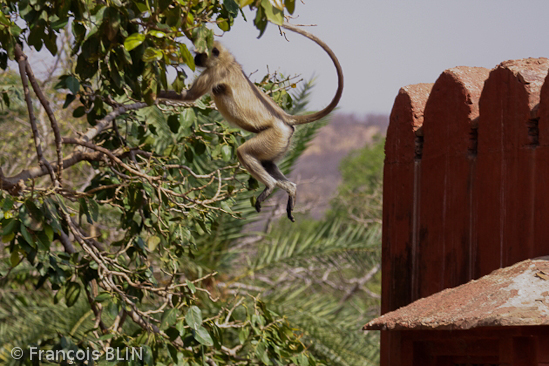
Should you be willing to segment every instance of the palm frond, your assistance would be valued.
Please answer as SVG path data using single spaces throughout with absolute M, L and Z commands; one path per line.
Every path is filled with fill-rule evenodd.
M 2 290 L 0 297 L 0 363 L 7 365 L 16 365 L 18 361 L 12 358 L 10 352 L 13 347 L 21 347 L 31 345 L 39 346 L 52 345 L 58 342 L 61 334 L 80 339 L 86 339 L 86 332 L 94 326 L 94 315 L 83 295 L 72 307 L 68 307 L 62 302 L 53 305 L 52 297 L 43 291 L 31 292 Z
M 287 317 L 291 324 L 303 334 L 303 339 L 314 356 L 330 365 L 347 366 L 378 364 L 379 359 L 379 338 L 377 333 L 364 333 L 360 330 L 362 325 L 377 315 L 379 310 L 379 298 L 376 294 L 379 290 L 380 230 L 379 226 L 365 226 L 351 223 L 347 220 L 334 220 L 304 227 L 289 234 L 287 230 L 279 230 L 261 242 L 246 274 L 247 280 L 242 279 L 252 288 L 263 289 L 261 296 L 268 305 Z M 360 282 L 360 278 L 368 280 Z M 368 279 L 368 273 L 373 274 Z
M 361 319 L 357 319 L 356 311 L 349 311 L 343 314 L 336 311 L 340 304 L 336 299 L 323 294 L 309 295 L 283 299 L 266 299 L 268 304 L 287 316 L 291 324 L 302 332 L 304 341 L 318 359 L 327 361 L 331 365 L 347 366 L 374 365 L 379 364 L 378 346 L 379 338 L 377 333 L 364 334 L 359 327 L 363 324 Z
M 278 164 L 281 170 L 284 174 L 288 174 L 297 160 L 307 148 L 309 144 L 316 135 L 321 127 L 325 126 L 328 122 L 330 118 L 324 118 L 314 123 L 311 123 L 299 126 L 294 134 L 293 138 L 292 147 L 290 151 L 282 161 Z M 291 111 L 292 114 L 297 114 L 301 112 L 306 108 L 311 89 L 313 86 L 313 81 L 308 81 L 302 88 L 294 98 L 295 102 L 294 107 Z
M 289 113 L 294 114 L 298 114 L 304 112 L 309 102 L 309 98 L 312 89 L 314 85 L 315 78 L 312 79 L 304 83 L 296 93 L 292 93 L 293 105 Z
M 318 263 L 332 264 L 345 258 L 352 263 L 358 264 L 362 266 L 366 265 L 365 260 L 372 263 L 376 262 L 379 249 L 380 230 L 376 227 L 370 228 L 359 225 L 348 225 L 339 220 L 335 220 L 320 227 L 311 228 L 309 232 L 300 231 L 291 236 L 281 231 L 261 244 L 256 257 L 251 266 L 250 271 L 255 272 L 280 265 L 291 265 L 310 264 L 312 260 Z

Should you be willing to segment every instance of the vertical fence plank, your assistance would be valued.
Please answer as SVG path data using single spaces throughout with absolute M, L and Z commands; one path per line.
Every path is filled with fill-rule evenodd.
M 423 110 L 433 84 L 417 84 L 401 88 L 397 96 L 391 113 L 385 146 L 383 218 L 382 239 L 382 299 L 381 312 L 386 313 L 408 304 L 412 301 L 412 292 L 414 273 L 415 226 L 417 215 L 413 214 L 417 207 L 418 174 L 421 161 L 421 145 L 422 140 L 420 129 L 423 122 Z M 399 348 L 398 335 L 381 332 L 381 366 L 397 365 L 399 358 L 395 351 Z
M 484 68 L 457 67 L 443 72 L 435 83 L 425 108 L 425 117 L 423 126 L 424 144 L 421 173 L 420 214 L 419 266 L 420 298 L 466 282 L 470 279 L 471 256 L 469 251 L 475 246 L 473 194 L 473 174 L 476 162 L 476 131 L 478 115 L 478 101 L 489 70 Z
M 420 145 L 421 136 L 417 135 L 423 122 L 423 110 L 431 88 L 433 84 L 419 84 L 403 87 L 396 98 L 390 118 L 386 141 L 386 153 L 384 169 L 383 238 L 383 289 L 382 312 L 392 311 L 411 302 L 411 281 L 413 274 L 412 250 L 413 246 L 414 218 L 413 212 L 414 204 L 414 161 L 418 159 L 416 145 Z
M 536 152 L 536 174 L 535 189 L 536 195 L 535 199 L 534 224 L 535 247 L 533 257 L 549 255 L 549 74 L 545 80 L 540 93 L 540 102 L 538 110 L 539 146 Z
M 483 90 L 480 101 L 480 116 L 478 134 L 478 164 L 477 168 L 478 200 L 478 257 L 476 277 L 487 274 L 495 269 L 509 265 L 532 256 L 534 252 L 534 213 L 536 170 L 536 149 L 539 143 L 537 111 L 541 87 L 545 78 L 549 64 L 548 59 L 525 59 L 504 62 L 492 70 Z

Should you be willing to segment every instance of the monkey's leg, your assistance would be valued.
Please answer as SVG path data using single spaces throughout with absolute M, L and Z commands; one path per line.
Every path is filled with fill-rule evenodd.
M 290 126 L 284 124 L 262 131 L 242 145 L 237 150 L 239 160 L 251 175 L 266 186 L 265 190 L 261 193 L 256 201 L 256 210 L 260 213 L 261 204 L 272 192 L 276 186 L 286 191 L 293 198 L 289 202 L 289 212 L 288 217 L 294 222 L 293 216 L 291 216 L 295 194 L 295 184 L 289 181 L 285 177 L 276 166 L 273 161 L 283 155 L 288 147 L 293 130 Z
M 279 169 L 275 163 L 271 161 L 263 161 L 262 164 L 268 173 L 277 180 L 276 185 L 284 190 L 288 193 L 287 214 L 288 218 L 293 222 L 296 222 L 292 214 L 295 205 L 296 193 L 296 186 L 294 182 L 289 181 Z M 259 196 L 257 202 L 265 192 L 265 191 Z M 266 199 L 267 197 L 266 195 L 262 200 Z
M 266 186 L 263 192 L 259 196 L 256 201 L 255 207 L 257 212 L 261 212 L 261 202 L 265 200 L 273 191 L 276 185 L 276 179 L 269 174 L 262 165 L 260 160 L 253 155 L 254 139 L 256 138 L 252 138 L 238 148 L 237 151 L 238 158 L 244 167 L 253 177 Z

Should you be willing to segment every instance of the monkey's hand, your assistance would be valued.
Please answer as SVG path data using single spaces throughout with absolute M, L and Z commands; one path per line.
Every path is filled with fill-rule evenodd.
M 188 90 L 184 90 L 180 93 L 178 93 L 174 91 L 160 91 L 157 98 L 166 99 L 180 101 L 191 101 L 195 99 L 191 98 L 192 97 L 188 95 Z

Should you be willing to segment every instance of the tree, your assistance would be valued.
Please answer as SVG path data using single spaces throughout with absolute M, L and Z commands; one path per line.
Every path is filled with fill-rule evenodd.
M 282 2 L 235 0 L 57 0 L 46 2 L 31 0 L 0 0 L 0 66 L 6 71 L 9 59 L 16 62 L 21 83 L 16 85 L 13 72 L 2 75 L 11 81 L 1 90 L 5 113 L 21 117 L 25 107 L 27 115 L 24 122 L 28 138 L 10 143 L 21 147 L 23 163 L 2 155 L 0 174 L 0 214 L 3 240 L 7 250 L 0 268 L 1 282 L 12 290 L 3 292 L 0 316 L 4 316 L 0 334 L 4 335 L 0 357 L 16 345 L 26 349 L 24 363 L 31 364 L 31 346 L 46 350 L 96 350 L 75 362 L 91 364 L 96 354 L 101 355 L 100 362 L 107 364 L 107 350 L 112 346 L 128 353 L 129 347 L 141 347 L 142 357 L 114 363 L 121 364 L 221 365 L 226 364 L 316 364 L 300 339 L 301 333 L 291 328 L 286 318 L 269 309 L 259 297 L 226 293 L 217 285 L 225 274 L 217 274 L 223 258 L 209 243 L 226 243 L 212 240 L 227 221 L 238 222 L 249 207 L 244 204 L 258 184 L 239 167 L 234 151 L 248 135 L 225 125 L 208 97 L 190 105 L 157 101 L 156 96 L 163 89 L 183 90 L 186 79 L 184 65 L 194 69 L 193 58 L 184 40 L 192 40 L 198 52 L 210 52 L 214 35 L 208 23 L 228 32 L 241 7 L 248 6 L 256 11 L 255 24 L 262 35 L 268 21 L 281 24 L 284 8 L 293 14 L 294 0 Z M 68 65 L 65 72 L 57 76 L 54 88 L 36 77 L 28 54 L 31 49 L 50 53 L 60 63 Z M 291 79 L 265 78 L 261 84 L 282 107 L 292 109 Z M 48 332 L 33 335 L 33 324 L 25 321 L 27 332 L 20 333 L 11 327 L 20 324 L 25 311 L 52 315 L 58 320 L 54 328 L 39 316 L 28 316 Z M 6 119 L 0 122 L 4 131 L 10 131 L 14 122 Z M 170 69 L 176 76 L 171 84 L 167 81 Z
M 330 211 L 327 215 L 329 219 L 334 219 L 337 217 L 345 217 L 364 225 L 381 224 L 383 168 L 385 139 L 379 135 L 375 135 L 372 144 L 353 152 L 343 159 L 340 166 L 343 181 L 338 188 L 338 193 L 337 198 L 333 200 Z

